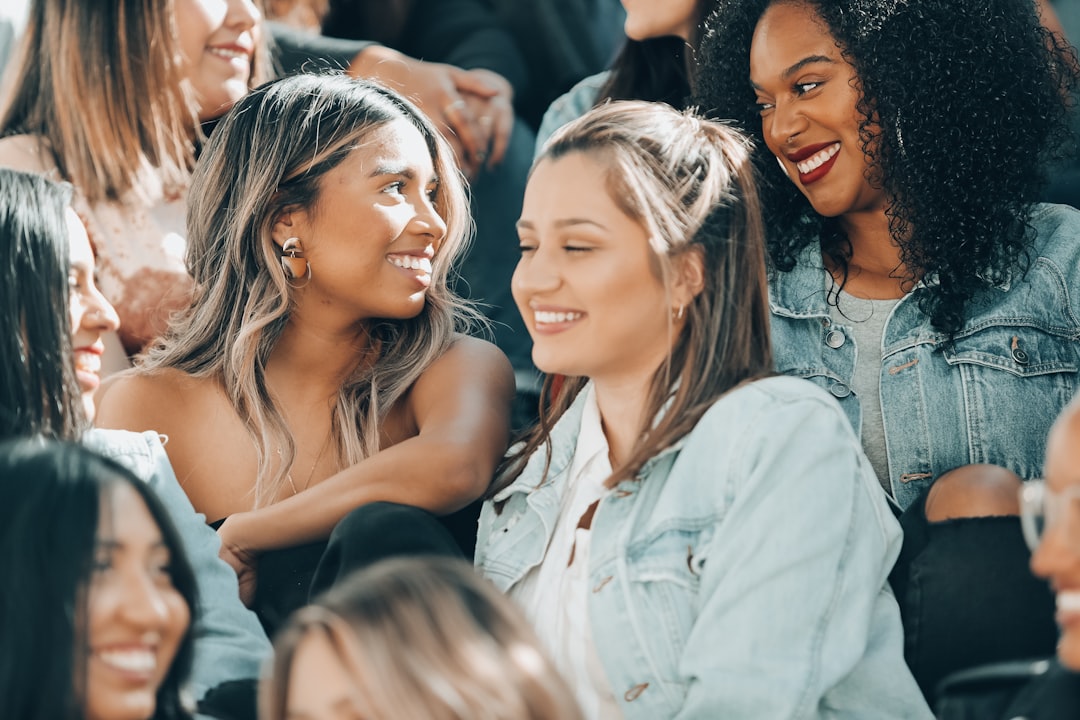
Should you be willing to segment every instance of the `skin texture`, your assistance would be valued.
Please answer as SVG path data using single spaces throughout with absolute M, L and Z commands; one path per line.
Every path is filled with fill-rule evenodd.
M 650 378 L 668 355 L 683 321 L 675 316 L 694 294 L 683 278 L 666 291 L 645 228 L 622 212 L 606 189 L 606 167 L 582 153 L 574 152 L 555 160 L 545 159 L 535 168 L 527 187 L 518 226 L 522 255 L 512 280 L 513 295 L 533 340 L 533 360 L 543 372 L 592 378 L 613 457 L 618 461 L 629 452 L 638 429 Z
M 175 16 L 181 48 L 185 58 L 186 76 L 195 91 L 200 106 L 199 115 L 201 121 L 218 117 L 247 93 L 257 29 L 261 14 L 252 0 L 176 0 Z M 231 58 L 216 53 L 231 53 Z
M 1034 574 L 1049 580 L 1057 596 L 1057 620 L 1062 632 L 1058 647 L 1058 656 L 1063 665 L 1075 671 L 1080 671 L 1080 496 L 1080 403 L 1074 400 L 1058 419 L 1049 434 L 1044 468 L 1047 490 L 1060 496 L 1061 511 L 1057 520 L 1047 527 L 1040 544 L 1033 554 L 1031 564 Z
M 329 641 L 322 632 L 311 631 L 297 645 L 288 681 L 288 693 L 286 715 L 291 720 L 362 720 L 372 715 L 363 711 L 368 706 L 354 682 L 343 667 Z
M 628 38 L 638 41 L 665 36 L 676 36 L 685 40 L 689 39 L 696 10 L 697 0 L 669 0 L 665 2 L 656 2 L 652 0 L 621 0 L 626 11 L 625 32 Z
M 445 236 L 446 226 L 432 204 L 438 181 L 425 142 L 416 127 L 399 120 L 373 134 L 371 140 L 326 175 L 317 207 L 313 211 L 300 209 L 280 215 L 272 231 L 274 242 L 280 246 L 290 237 L 299 237 L 313 272 L 297 307 L 297 323 L 303 325 L 352 323 L 357 316 L 403 319 L 414 317 L 423 309 L 426 289 L 430 283 L 430 263 Z M 422 265 L 422 269 L 400 268 L 389 260 Z M 364 283 L 356 283 L 358 277 L 366 278 Z
M 95 568 L 87 590 L 86 717 L 90 720 L 142 720 L 153 715 L 157 691 L 167 672 L 190 621 L 190 611 L 182 596 L 173 586 L 169 571 L 170 556 L 157 526 L 145 505 L 133 489 L 118 482 L 103 499 L 95 556 Z
M 94 394 L 100 384 L 101 357 L 104 351 L 102 334 L 116 330 L 119 326 L 119 319 L 115 310 L 95 285 L 95 258 L 84 226 L 73 210 L 69 209 L 67 215 L 71 264 L 70 287 L 70 313 L 76 374 L 82 393 L 82 401 L 87 418 L 92 420 L 95 413 Z

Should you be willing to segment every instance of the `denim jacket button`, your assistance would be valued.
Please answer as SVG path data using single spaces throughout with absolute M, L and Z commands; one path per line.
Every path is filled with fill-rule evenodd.
M 1011 353 L 1015 362 L 1020 365 L 1027 365 L 1030 360 L 1029 355 L 1023 350 L 1019 348 L 1014 348 Z
M 635 700 L 648 688 L 649 684 L 647 681 L 643 683 L 640 683 L 630 688 L 624 695 L 624 700 L 627 702 L 631 702 Z
M 834 329 L 828 332 L 825 339 L 825 342 L 827 346 L 833 349 L 838 349 L 843 346 L 846 341 L 846 336 L 842 331 Z
M 850 395 L 851 391 L 849 387 L 843 383 L 839 382 L 835 382 L 829 388 L 830 392 L 837 398 L 844 398 Z

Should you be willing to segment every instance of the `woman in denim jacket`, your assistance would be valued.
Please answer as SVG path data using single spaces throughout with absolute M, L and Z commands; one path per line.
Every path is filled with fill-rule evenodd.
M 905 546 L 893 580 L 909 634 L 906 655 L 928 698 L 943 675 L 968 665 L 1053 652 L 1052 597 L 1028 575 L 1015 498 L 1019 480 L 1040 476 L 1048 428 L 1080 386 L 1080 214 L 1071 207 L 1037 204 L 1052 159 L 1069 133 L 1067 100 L 1076 84 L 1076 54 L 1043 24 L 1034 3 L 1011 0 L 839 0 L 720 0 L 701 50 L 697 102 L 747 129 L 757 141 L 754 163 L 765 182 L 761 205 L 769 226 L 772 333 L 777 371 L 811 380 L 838 398 L 885 490 L 905 512 Z M 979 602 L 973 606 L 971 587 L 979 588 Z
M 537 429 L 512 451 L 482 510 L 476 560 L 483 573 L 522 604 L 590 718 L 916 718 L 930 715 L 902 659 L 902 627 L 886 578 L 899 550 L 900 533 L 848 423 L 832 398 L 808 382 L 772 375 L 762 225 L 747 142 L 733 130 L 660 105 L 619 101 L 593 110 L 557 132 L 532 170 L 519 226 L 522 254 L 512 289 L 534 341 L 533 360 L 549 375 L 563 378 Z

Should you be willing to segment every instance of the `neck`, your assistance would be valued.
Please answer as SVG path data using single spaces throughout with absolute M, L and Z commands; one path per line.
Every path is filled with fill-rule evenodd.
M 594 380 L 596 397 L 604 435 L 608 443 L 610 460 L 613 468 L 620 466 L 628 460 L 637 444 L 643 425 L 649 385 L 647 381 L 643 382 L 639 379 Z
M 848 261 L 846 279 L 839 267 L 834 267 L 826 257 L 826 264 L 837 283 L 844 282 L 844 290 L 853 295 L 867 299 L 893 299 L 903 297 L 910 289 L 907 266 L 901 262 L 900 249 L 890 231 L 888 218 L 883 209 L 841 216 L 838 220 L 850 243 L 851 255 Z
M 355 325 L 349 328 L 334 328 L 312 322 L 295 312 L 286 325 L 267 362 L 267 377 L 277 390 L 304 388 L 304 395 L 316 394 L 322 397 L 331 397 L 337 393 L 343 381 L 364 361 L 370 347 L 370 340 L 364 325 Z

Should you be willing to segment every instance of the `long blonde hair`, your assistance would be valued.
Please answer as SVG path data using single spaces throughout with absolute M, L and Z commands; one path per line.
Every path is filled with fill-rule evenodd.
M 660 103 L 617 101 L 598 106 L 553 134 L 533 165 L 573 153 L 586 155 L 607 167 L 607 192 L 625 214 L 646 229 L 666 287 L 670 288 L 674 259 L 687 252 L 700 252 L 704 267 L 704 288 L 685 309 L 686 322 L 667 359 L 652 378 L 640 436 L 628 461 L 613 470 L 608 486 L 635 476 L 647 460 L 688 433 L 717 399 L 737 385 L 772 374 L 764 230 L 748 139 L 733 128 Z M 550 376 L 544 384 L 539 422 L 506 461 L 488 496 L 511 483 L 520 474 L 530 456 L 549 441 L 550 429 L 572 403 L 589 378 L 563 377 L 556 391 Z
M 186 187 L 194 161 L 196 144 L 202 139 L 194 93 L 183 73 L 173 0 L 140 0 L 124 2 L 60 0 L 39 0 L 32 4 L 24 39 L 9 71 L 15 80 L 9 99 L 0 113 L 0 135 L 27 134 L 39 136 L 51 154 L 61 177 L 73 183 L 89 203 L 119 199 L 131 190 L 140 195 L 146 182 L 153 181 L 164 192 L 178 192 Z M 270 59 L 265 45 L 260 45 L 253 62 L 251 83 L 270 78 Z
M 367 703 L 372 720 L 406 717 L 433 720 L 580 720 L 581 716 L 569 688 L 540 647 L 539 641 L 519 609 L 463 560 L 412 557 L 390 559 L 363 570 L 295 614 L 276 641 L 271 679 L 262 685 L 259 707 L 262 720 L 284 720 L 287 714 L 289 678 L 299 643 L 316 632 L 323 634 Z
M 452 150 L 415 106 L 381 85 L 338 74 L 302 74 L 278 80 L 255 89 L 224 116 L 209 140 L 194 173 L 188 200 L 188 268 L 195 285 L 191 308 L 173 322 L 165 336 L 150 349 L 140 365 L 142 373 L 169 367 L 219 382 L 253 438 L 258 457 L 255 507 L 271 502 L 285 485 L 295 454 L 295 442 L 266 384 L 265 365 L 292 312 L 292 289 L 282 270 L 271 232 L 273 220 L 285 207 L 315 208 L 322 178 L 370 135 L 391 122 L 404 120 L 417 128 L 426 141 L 439 182 L 434 205 L 448 229 L 433 263 L 432 279 L 422 311 L 414 319 L 373 321 L 367 329 L 376 358 L 373 363 L 359 363 L 342 385 L 333 410 L 332 435 L 340 461 L 349 466 L 379 451 L 381 421 L 428 365 L 448 349 L 456 331 L 465 330 L 477 314 L 448 288 L 448 276 L 472 229 L 464 181 L 453 160 Z

